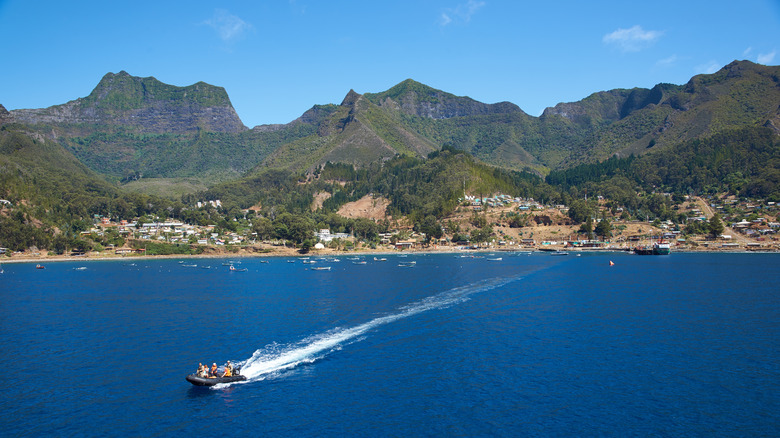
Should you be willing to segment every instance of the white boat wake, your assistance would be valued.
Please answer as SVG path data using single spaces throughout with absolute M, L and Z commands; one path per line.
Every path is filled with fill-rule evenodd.
M 362 335 L 374 328 L 430 310 L 445 308 L 468 300 L 471 295 L 495 289 L 520 279 L 521 278 L 498 278 L 490 279 L 455 288 L 424 299 L 400 308 L 396 313 L 379 317 L 367 322 L 351 328 L 337 328 L 330 331 L 305 338 L 297 343 L 286 346 L 272 344 L 254 352 L 251 358 L 239 363 L 241 367 L 241 373 L 247 377 L 246 381 L 236 383 L 246 383 L 266 379 L 274 376 L 282 371 L 292 369 L 300 365 L 314 362 L 334 351 L 338 351 L 346 342 L 359 340 Z M 227 385 L 216 385 L 215 388 L 227 386 Z

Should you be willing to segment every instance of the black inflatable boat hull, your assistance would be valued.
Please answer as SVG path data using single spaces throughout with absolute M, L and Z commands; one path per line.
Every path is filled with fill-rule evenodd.
M 207 378 L 199 377 L 195 374 L 191 374 L 186 377 L 187 381 L 196 386 L 213 386 L 220 383 L 229 383 L 246 380 L 246 377 L 242 375 L 238 375 L 229 377 L 225 377 Z

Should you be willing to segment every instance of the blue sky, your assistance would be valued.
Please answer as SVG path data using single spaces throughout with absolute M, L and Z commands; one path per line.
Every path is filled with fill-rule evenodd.
M 124 70 L 135 76 L 152 76 L 168 84 L 184 86 L 200 81 L 224 87 L 244 124 L 250 127 L 261 124 L 291 122 L 314 104 L 339 103 L 351 88 L 360 93 L 383 91 L 408 78 L 454 94 L 489 103 L 509 100 L 534 116 L 557 103 L 581 100 L 594 92 L 616 88 L 649 87 L 661 82 L 683 84 L 696 74 L 713 72 L 737 58 L 774 66 L 780 63 L 780 0 L 641 1 L 631 2 L 452 0 L 341 1 L 289 0 L 227 1 L 135 1 L 131 2 L 0 0 L 0 39 L 2 46 L 0 77 L 0 103 L 8 109 L 48 107 L 88 95 L 104 74 Z

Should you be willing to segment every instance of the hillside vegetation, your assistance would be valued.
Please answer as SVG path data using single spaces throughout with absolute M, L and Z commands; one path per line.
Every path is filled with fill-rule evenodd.
M 181 214 L 184 210 L 181 202 L 139 194 L 126 194 L 78 161 L 75 157 L 58 144 L 24 128 L 3 126 L 0 130 L 0 198 L 11 203 L 0 207 L 0 245 L 17 251 L 33 247 L 61 252 L 68 248 L 92 248 L 81 239 L 79 233 L 91 228 L 94 215 L 134 218 L 150 214 L 160 216 Z
M 568 206 L 571 222 L 580 224 L 604 208 L 624 218 L 680 219 L 667 195 L 726 193 L 779 201 L 780 68 L 735 61 L 714 74 L 695 76 L 685 85 L 660 84 L 650 88 L 617 89 L 595 93 L 578 102 L 562 103 L 545 110 L 541 117 L 531 117 L 509 102 L 486 104 L 407 80 L 384 92 L 360 94 L 350 90 L 340 104 L 316 105 L 289 124 L 243 127 L 224 89 L 203 83 L 177 87 L 123 73 L 106 75 L 89 96 L 46 109 L 6 111 L 0 104 L 0 198 L 0 246 L 63 250 L 122 241 L 116 236 L 85 242 L 80 235 L 99 216 L 145 221 L 170 218 L 230 231 L 250 222 L 257 236 L 303 243 L 317 226 L 353 231 L 366 236 L 390 225 L 365 219 L 346 220 L 335 213 L 347 203 L 374 196 L 388 203 L 386 214 L 419 230 L 440 231 L 437 224 L 468 204 L 461 199 L 466 195 L 484 198 L 498 193 Z M 501 220 L 519 227 L 530 219 L 516 212 Z M 490 225 L 474 216 L 480 240 L 490 235 Z M 218 200 L 221 206 L 196 207 L 198 202 Z M 603 205 L 594 201 L 596 195 L 604 196 Z
M 693 139 L 705 139 L 725 130 L 764 126 L 780 133 L 780 68 L 736 60 L 714 74 L 695 76 L 685 85 L 659 84 L 651 88 L 618 89 L 594 93 L 578 102 L 560 103 L 545 110 L 541 117 L 529 116 L 513 103 L 484 104 L 467 97 L 457 96 L 408 79 L 384 92 L 360 94 L 350 90 L 340 104 L 315 105 L 298 119 L 285 125 L 260 126 L 248 130 L 241 124 L 224 90 L 201 82 L 184 88 L 164 84 L 153 78 L 136 78 L 124 72 L 106 75 L 89 96 L 65 104 L 38 110 L 15 110 L 1 117 L 4 123 L 21 123 L 60 143 L 88 167 L 112 180 L 130 181 L 145 178 L 193 178 L 208 186 L 238 178 L 260 169 L 281 169 L 296 173 L 311 173 L 327 163 L 347 163 L 359 167 L 400 155 L 423 158 L 444 146 L 468 152 L 487 164 L 513 170 L 527 170 L 541 175 L 586 163 L 594 163 L 615 157 L 639 156 Z
M 764 198 L 780 202 L 780 138 L 767 128 L 753 127 L 721 132 L 705 139 L 690 140 L 675 146 L 639 157 L 613 158 L 596 164 L 582 165 L 567 170 L 551 172 L 546 178 L 547 183 L 567 189 L 572 187 L 589 188 L 589 193 L 601 193 L 615 200 L 614 188 L 621 185 L 621 181 L 631 181 L 630 192 L 634 192 L 634 187 L 639 187 L 646 191 L 659 191 L 691 194 L 729 192 L 754 198 Z

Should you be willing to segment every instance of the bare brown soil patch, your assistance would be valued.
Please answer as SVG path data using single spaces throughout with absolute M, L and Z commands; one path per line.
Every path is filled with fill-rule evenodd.
M 314 196 L 313 202 L 311 208 L 312 211 L 315 211 L 321 208 L 325 200 L 326 200 L 332 196 L 330 193 L 323 191 L 319 192 L 317 192 Z
M 377 220 L 387 219 L 386 210 L 390 203 L 388 199 L 380 197 L 378 198 L 374 198 L 369 195 L 367 195 L 357 201 L 351 202 L 344 205 L 339 209 L 337 213 L 342 216 L 349 218 L 365 218 Z

